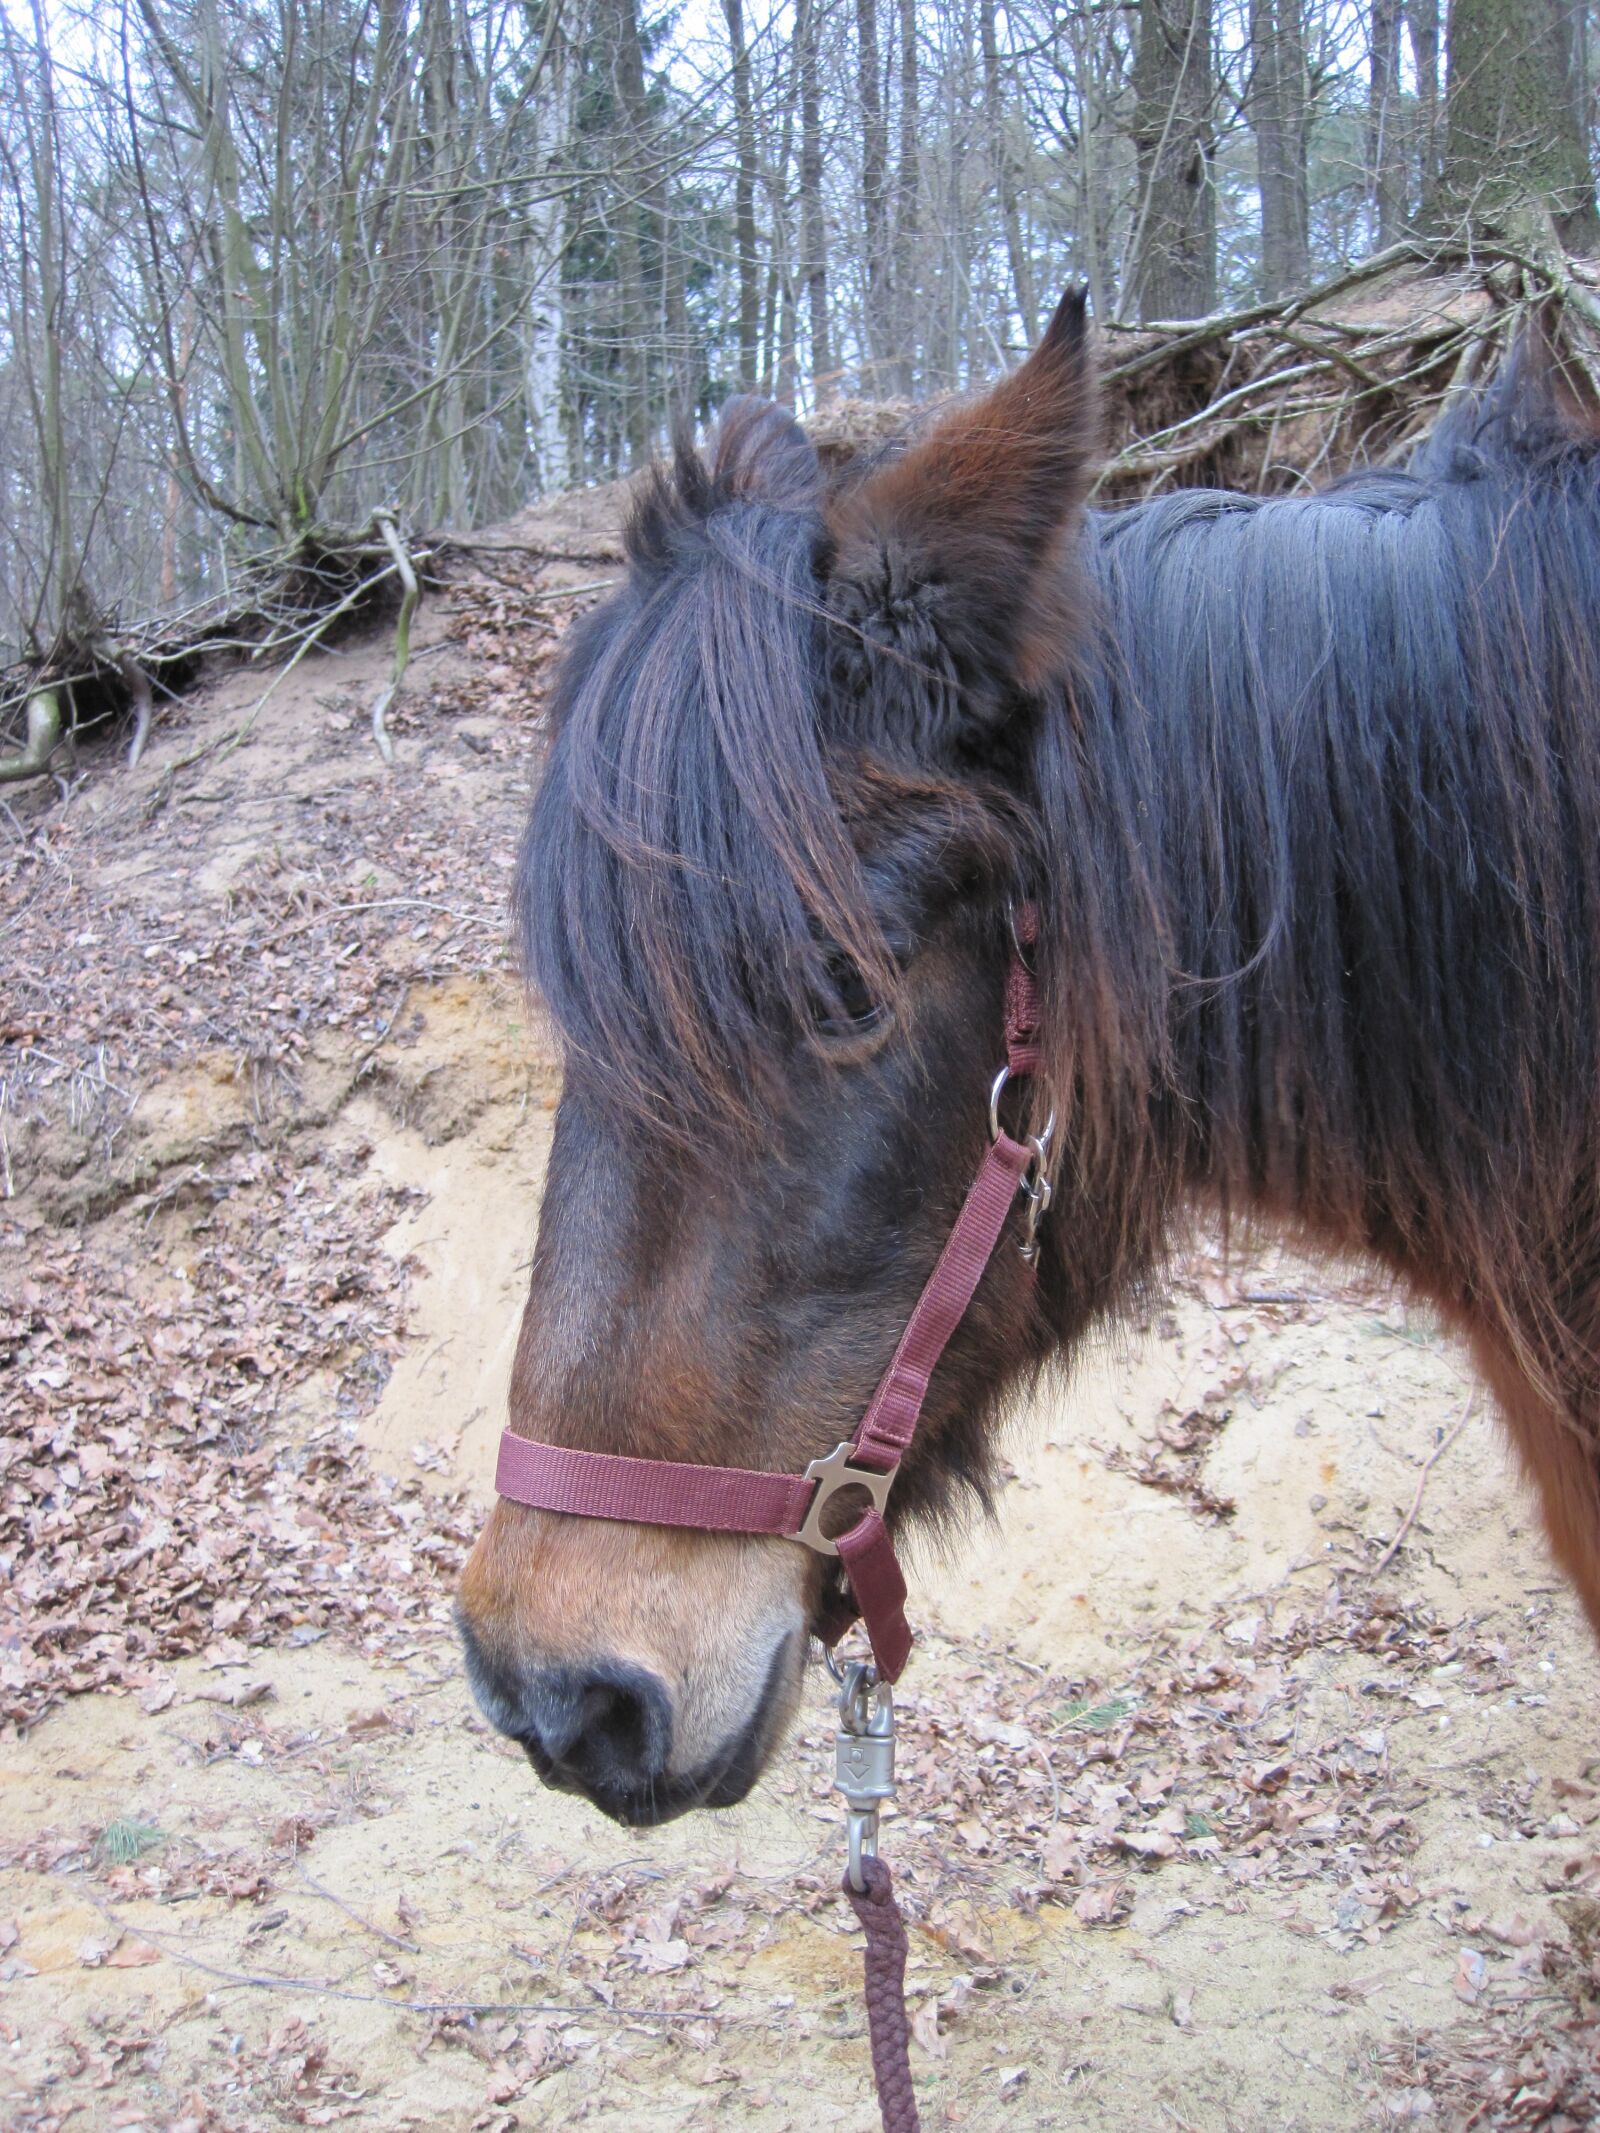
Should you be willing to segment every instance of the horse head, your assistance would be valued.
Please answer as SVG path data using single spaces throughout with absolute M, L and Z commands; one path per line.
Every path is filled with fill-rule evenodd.
M 1008 899 L 1025 893 L 1039 861 L 1031 787 L 1035 735 L 1085 625 L 1073 536 L 1092 465 L 1094 414 L 1081 299 L 1069 296 L 1022 368 L 891 457 L 830 487 L 801 428 L 775 406 L 732 402 L 705 457 L 683 447 L 634 504 L 625 584 L 574 633 L 555 692 L 551 740 L 515 890 L 526 961 L 560 1036 L 565 1070 L 509 1402 L 513 1432 L 574 1449 L 798 1473 L 853 1430 L 939 1252 L 982 1148 L 1003 1019 Z M 578 1517 L 498 1502 L 462 1579 L 460 1618 L 478 1700 L 548 1780 L 638 1824 L 744 1796 L 789 1721 L 830 1573 L 795 1542 Z M 890 1496 L 890 1524 L 937 1517 L 984 1490 L 998 1401 L 1050 1348 L 1052 1319 L 1018 1253 L 1001 1251 L 939 1367 L 918 1438 Z

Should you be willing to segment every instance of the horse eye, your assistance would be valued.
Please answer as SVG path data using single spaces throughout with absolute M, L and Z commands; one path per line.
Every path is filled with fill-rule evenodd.
M 887 1006 L 873 997 L 853 960 L 841 955 L 829 956 L 828 970 L 832 996 L 819 1003 L 816 1019 L 816 1033 L 826 1042 L 854 1042 L 876 1035 L 887 1027 L 893 1016 Z

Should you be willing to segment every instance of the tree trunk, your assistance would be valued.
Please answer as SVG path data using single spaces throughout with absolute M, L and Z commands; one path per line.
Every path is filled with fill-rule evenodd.
M 899 154 L 895 193 L 893 287 L 895 302 L 895 346 L 890 375 L 891 390 L 901 397 L 910 398 L 916 390 L 915 362 L 917 287 L 917 245 L 920 221 L 919 86 L 916 14 L 916 0 L 899 0 L 900 66 Z
M 1444 222 L 1477 235 L 1538 244 L 1548 229 L 1566 248 L 1583 252 L 1600 244 L 1600 225 L 1587 149 L 1570 93 L 1561 0 L 1452 0 L 1449 17 L 1447 105 L 1440 203 Z
M 1440 152 L 1439 133 L 1440 100 L 1439 89 L 1440 35 L 1439 26 L 1439 0 L 1404 0 L 1404 14 L 1411 41 L 1417 80 L 1418 192 L 1424 220 L 1429 219 L 1437 196 Z
M 756 137 L 752 102 L 750 58 L 742 18 L 742 0 L 722 0 L 729 38 L 736 141 L 735 192 L 735 245 L 738 281 L 738 382 L 741 390 L 750 391 L 756 384 L 760 366 L 761 312 L 755 203 L 756 177 Z
M 878 40 L 876 0 L 856 0 L 858 43 L 858 84 L 861 112 L 862 185 L 865 246 L 865 327 L 868 362 L 867 391 L 883 390 L 882 368 L 890 360 L 892 338 L 893 288 L 888 215 L 887 170 L 888 159 L 887 126 L 883 103 Z
M 571 439 L 563 401 L 564 290 L 561 260 L 568 229 L 568 200 L 554 185 L 531 201 L 526 211 L 533 294 L 527 330 L 525 366 L 529 415 L 528 431 L 539 494 L 549 497 L 568 487 L 572 479 Z M 547 64 L 548 88 L 536 111 L 539 165 L 552 170 L 570 153 L 575 73 L 566 40 L 558 35 L 552 38 Z
M 1306 286 L 1310 278 L 1306 119 L 1307 103 L 1302 0 L 1250 0 L 1251 79 L 1250 112 L 1256 143 L 1262 224 L 1260 286 L 1263 297 L 1274 300 Z M 1393 0 L 1376 0 L 1380 7 Z
M 1406 146 L 1403 133 L 1399 59 L 1402 0 L 1372 0 L 1370 39 L 1367 162 L 1373 212 L 1373 227 L 1377 248 L 1384 249 L 1398 241 L 1404 233 L 1408 214 Z
M 623 426 L 629 466 L 638 466 L 649 456 L 652 432 L 649 351 L 653 337 L 646 295 L 639 195 L 644 189 L 643 171 L 648 157 L 642 47 L 637 0 L 614 0 L 613 18 L 615 79 L 623 140 L 619 163 L 622 176 L 616 235 L 619 297 L 617 324 L 623 397 Z
M 809 331 L 813 406 L 822 408 L 832 398 L 835 383 L 828 308 L 827 234 L 822 189 L 823 169 L 818 68 L 818 0 L 798 0 L 795 32 L 799 50 L 802 137 L 800 170 L 801 250 L 800 277 L 805 290 Z
M 34 370 L 31 352 L 21 364 L 28 383 L 45 492 L 49 547 L 38 609 L 32 617 L 30 649 L 42 651 L 56 628 L 65 629 L 81 586 L 84 560 L 78 549 L 70 476 L 66 419 L 64 345 L 67 335 L 67 227 L 53 53 L 40 0 L 31 0 L 33 80 L 13 55 L 10 71 L 12 89 L 18 94 L 27 136 L 30 185 L 17 191 L 18 210 L 36 218 L 31 251 L 36 276 L 39 362 Z M 30 90 L 38 95 L 37 110 L 30 109 Z
M 1038 319 L 1032 267 L 1021 227 L 1019 174 L 1002 96 L 994 0 L 980 0 L 979 23 L 984 75 L 984 106 L 990 153 L 993 158 L 1014 295 L 1025 345 L 1031 347 L 1038 337 Z
M 1138 175 L 1138 199 L 1123 306 L 1142 320 L 1203 317 L 1216 303 L 1216 205 L 1213 178 L 1213 85 L 1211 0 L 1139 0 L 1139 47 L 1133 70 L 1133 133 Z

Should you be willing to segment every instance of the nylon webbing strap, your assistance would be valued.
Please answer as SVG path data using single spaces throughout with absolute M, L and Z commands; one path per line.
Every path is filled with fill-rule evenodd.
M 803 1521 L 815 1486 L 806 1477 L 587 1452 L 526 1439 L 506 1431 L 501 1437 L 495 1484 L 500 1495 L 536 1508 L 577 1515 L 729 1531 L 776 1534 L 793 1533 Z
M 995 1248 L 1033 1153 L 1028 1147 L 1002 1134 L 988 1149 L 939 1260 L 908 1320 L 895 1354 L 856 1433 L 860 1462 L 882 1471 L 897 1465 L 912 1441 L 935 1366 L 965 1312 Z

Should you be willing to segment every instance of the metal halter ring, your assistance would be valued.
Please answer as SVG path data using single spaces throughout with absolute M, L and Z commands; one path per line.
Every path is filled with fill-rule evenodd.
M 998 1140 L 1003 1130 L 999 1115 L 1000 1098 L 1011 1077 L 1010 1065 L 1002 1065 L 992 1082 L 989 1110 L 989 1123 L 991 1140 Z M 1041 1133 L 1029 1137 L 1040 1152 L 1040 1163 L 1042 1168 L 1045 1153 L 1055 1130 L 1056 1114 L 1052 1107 Z

